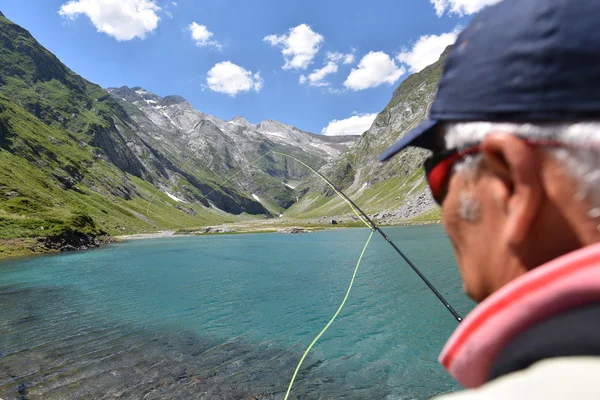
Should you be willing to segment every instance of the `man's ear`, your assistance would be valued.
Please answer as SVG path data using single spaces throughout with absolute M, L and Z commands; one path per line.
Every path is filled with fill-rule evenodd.
M 539 176 L 539 165 L 537 153 L 530 145 L 523 140 L 511 134 L 501 133 L 494 133 L 486 137 L 481 144 L 481 151 L 488 169 L 502 181 L 504 190 L 500 197 L 506 213 L 505 217 L 507 221 L 506 230 L 506 239 L 509 244 L 516 245 L 524 241 L 531 228 L 542 201 L 543 190 Z

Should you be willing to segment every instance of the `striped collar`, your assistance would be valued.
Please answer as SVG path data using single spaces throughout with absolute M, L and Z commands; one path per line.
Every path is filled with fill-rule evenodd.
M 478 387 L 486 382 L 492 365 L 506 344 L 523 331 L 535 324 L 560 312 L 600 301 L 600 242 L 560 257 L 529 272 L 509 283 L 482 302 L 468 315 L 453 334 L 440 354 L 439 361 L 459 383 L 468 388 Z

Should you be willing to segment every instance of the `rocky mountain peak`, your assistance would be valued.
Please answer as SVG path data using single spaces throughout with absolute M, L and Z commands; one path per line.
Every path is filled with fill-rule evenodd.
M 273 133 L 291 130 L 295 128 L 291 126 L 272 119 L 268 119 L 257 124 L 257 129 L 262 132 L 269 133 Z
M 251 123 L 243 117 L 241 116 L 236 116 L 230 121 L 228 121 L 232 124 L 239 126 L 251 128 L 256 128 L 256 125 Z
M 107 92 L 115 97 L 122 99 L 128 102 L 133 102 L 138 101 L 140 97 L 135 90 L 126 86 L 123 86 L 119 88 L 110 88 L 106 89 Z
M 162 101 L 161 105 L 166 106 L 175 105 L 180 104 L 191 105 L 186 99 L 181 96 L 177 95 L 168 95 L 162 99 Z
M 131 103 L 142 102 L 154 107 L 165 107 L 173 105 L 181 105 L 193 108 L 189 102 L 183 97 L 176 95 L 171 95 L 164 97 L 164 98 L 151 92 L 150 92 L 143 88 L 138 86 L 134 87 L 123 86 L 119 88 L 109 88 L 105 90 L 114 97 Z

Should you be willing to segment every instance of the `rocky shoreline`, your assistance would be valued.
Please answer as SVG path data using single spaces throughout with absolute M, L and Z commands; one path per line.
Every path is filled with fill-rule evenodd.
M 42 251 L 57 251 L 61 252 L 68 251 L 86 250 L 99 247 L 103 244 L 112 243 L 115 241 L 111 236 L 105 235 L 96 236 L 87 234 L 75 233 L 70 233 L 57 236 L 52 236 L 38 239 L 38 242 Z
M 0 239 L 0 259 L 19 256 L 36 255 L 48 253 L 86 250 L 100 247 L 102 245 L 116 242 L 116 239 L 108 235 L 93 235 L 77 233 L 66 234 L 54 236 L 27 238 L 20 238 Z

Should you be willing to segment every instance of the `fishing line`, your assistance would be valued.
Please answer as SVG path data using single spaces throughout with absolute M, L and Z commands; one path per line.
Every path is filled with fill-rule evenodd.
M 462 318 L 437 290 L 431 283 L 411 261 L 397 246 L 381 228 L 359 207 L 328 179 L 323 175 L 306 164 L 292 156 L 282 153 L 272 152 L 287 156 L 299 162 L 316 174 L 323 180 L 343 199 L 349 204 L 352 209 L 367 226 L 372 229 L 377 231 L 394 249 L 406 262 L 443 304 L 458 322 L 462 322 Z
M 312 348 L 320 338 L 327 330 L 330 326 L 335 320 L 341 311 L 344 306 L 352 288 L 359 267 L 366 250 L 370 242 L 375 231 L 374 229 L 371 229 L 371 232 L 366 243 L 365 244 L 355 267 L 351 280 L 345 295 L 342 302 L 336 312 L 323 329 L 319 333 L 314 339 L 305 351 L 298 364 L 288 387 L 284 400 L 287 400 L 292 388 L 294 382 L 304 360 Z
M 349 203 L 355 213 L 360 212 L 360 213 L 368 223 L 368 227 L 377 231 L 394 249 L 406 262 L 443 304 L 459 323 L 462 321 L 462 318 L 437 290 L 431 283 L 411 261 L 397 246 L 381 228 L 372 221 L 372 219 L 338 188 L 328 179 L 320 173 L 309 167 L 312 171 L 318 175 L 348 203 Z
M 305 351 L 296 368 L 287 390 L 284 400 L 287 400 L 298 373 L 307 355 L 319 339 L 328 329 L 338 316 L 344 306 L 352 288 L 361 262 L 363 257 L 375 231 L 379 233 L 407 263 L 420 278 L 444 305 L 445 307 L 460 324 L 462 318 L 421 272 L 378 225 L 359 207 L 349 198 L 339 188 L 323 175 L 296 157 L 284 153 L 273 151 L 269 151 L 248 164 L 247 166 L 253 165 L 270 154 L 276 154 L 293 159 L 307 168 L 318 176 L 341 198 L 346 202 L 355 214 L 371 231 L 367 241 L 365 244 L 355 267 L 353 275 L 343 300 L 336 312 L 326 325 L 313 340 Z M 201 201 L 245 170 L 240 170 L 228 178 L 206 195 L 199 200 Z

